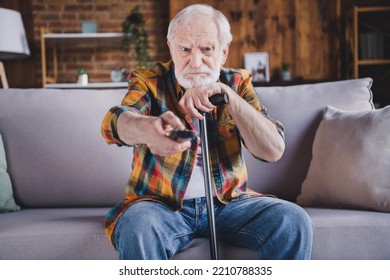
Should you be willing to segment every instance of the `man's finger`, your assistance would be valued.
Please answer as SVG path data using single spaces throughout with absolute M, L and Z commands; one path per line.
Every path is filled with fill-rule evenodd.
M 173 112 L 169 111 L 166 112 L 160 115 L 160 117 L 163 121 L 164 122 L 164 126 L 167 125 L 169 125 L 176 129 L 183 130 L 185 129 L 185 127 L 183 123 L 181 121 Z

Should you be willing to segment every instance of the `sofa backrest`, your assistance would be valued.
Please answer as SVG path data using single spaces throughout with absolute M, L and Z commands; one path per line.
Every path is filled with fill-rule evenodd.
M 0 131 L 4 142 L 9 171 L 16 201 L 23 207 L 64 207 L 77 206 L 81 207 L 96 206 L 111 206 L 123 199 L 125 186 L 131 170 L 132 150 L 127 148 L 119 148 L 106 144 L 100 133 L 100 124 L 105 114 L 111 107 L 120 103 L 127 89 L 105 90 L 72 90 L 40 89 L 9 89 L 0 91 Z
M 86 207 L 111 206 L 123 199 L 125 188 L 131 169 L 132 149 L 106 144 L 100 133 L 101 122 L 108 109 L 120 103 L 127 90 L 122 89 L 108 90 L 9 89 L 0 91 L 0 132 L 4 142 L 9 171 L 16 201 L 23 207 Z M 322 112 L 327 104 L 345 110 L 372 110 L 371 79 L 360 79 L 347 81 L 284 87 L 265 87 L 255 88 L 272 117 L 283 122 L 286 130 L 286 151 L 282 159 L 276 163 L 267 163 L 256 160 L 245 149 L 244 154 L 248 169 L 250 187 L 263 193 L 271 193 L 285 199 L 294 200 L 299 193 L 310 163 L 312 145 L 316 129 L 321 119 Z
M 327 105 L 331 105 L 337 108 L 348 111 L 363 110 L 373 110 L 371 87 L 372 81 L 371 77 L 363 79 L 351 80 L 280 87 L 257 87 L 256 91 L 272 117 L 281 121 L 285 127 L 286 139 L 286 149 L 282 159 L 275 163 L 268 163 L 256 161 L 246 150 L 244 154 L 248 170 L 249 182 L 250 187 L 262 193 L 270 193 L 282 198 L 294 201 L 300 192 L 301 186 L 306 176 L 312 155 L 312 146 L 317 128 L 322 118 L 322 113 Z

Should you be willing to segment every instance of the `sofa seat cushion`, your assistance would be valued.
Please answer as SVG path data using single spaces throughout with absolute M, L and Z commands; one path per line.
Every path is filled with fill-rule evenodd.
M 8 213 L 0 215 L 0 259 L 72 259 L 76 260 L 81 259 L 117 259 L 117 254 L 106 237 L 103 225 L 103 220 L 110 208 L 57 208 L 55 209 L 24 209 L 18 212 Z
M 312 259 L 330 259 L 334 260 L 343 259 L 379 259 L 386 260 L 390 259 L 390 251 L 389 247 L 390 241 L 390 214 L 380 212 L 356 210 L 317 208 L 305 208 L 312 220 L 314 225 L 314 234 Z
M 8 213 L 0 215 L 0 259 L 117 259 L 117 255 L 105 235 L 102 221 L 109 208 L 82 208 L 62 209 L 25 209 L 18 212 Z M 390 214 L 386 213 L 356 210 L 316 208 L 305 208 L 314 223 L 314 239 L 312 259 L 390 259 L 390 251 L 387 246 L 390 242 Z M 209 259 L 209 241 L 205 238 L 193 239 L 186 249 L 175 255 L 172 259 Z M 234 246 L 225 242 L 219 242 L 220 259 L 257 259 L 257 253 L 248 249 Z
M 187 260 L 191 259 L 198 260 L 210 259 L 210 253 L 209 240 L 206 238 L 197 238 L 192 240 L 186 248 L 172 257 L 172 259 L 177 260 Z M 219 259 L 224 260 L 257 260 L 258 256 L 257 252 L 243 247 L 239 247 L 229 243 L 223 241 L 219 241 L 218 244 Z

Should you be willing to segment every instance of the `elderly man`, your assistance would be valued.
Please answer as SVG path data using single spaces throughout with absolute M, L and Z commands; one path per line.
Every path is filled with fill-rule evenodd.
M 198 121 L 202 116 L 199 111 L 212 112 L 208 121 L 210 161 L 215 204 L 217 238 L 257 251 L 260 259 L 310 259 L 312 240 L 312 227 L 310 219 L 304 210 L 292 203 L 254 192 L 247 185 L 247 172 L 241 153 L 241 141 L 254 156 L 264 161 L 273 162 L 278 160 L 284 152 L 284 131 L 281 123 L 271 118 L 257 96 L 251 83 L 251 77 L 246 70 L 223 68 L 232 38 L 229 22 L 222 13 L 207 5 L 192 5 L 179 12 L 169 25 L 167 38 L 172 61 L 156 64 L 152 69 L 133 72 L 130 77 L 129 89 L 120 106 L 112 107 L 103 120 L 102 133 L 108 143 L 135 147 L 132 172 L 126 190 L 126 197 L 109 212 L 105 221 L 107 235 L 122 259 L 168 259 L 181 250 L 194 238 L 208 236 L 208 223 L 203 176 L 200 138 L 174 140 L 169 137 L 172 130 L 189 130 L 199 134 Z M 209 97 L 218 93 L 226 93 L 230 102 L 217 108 L 209 101 Z

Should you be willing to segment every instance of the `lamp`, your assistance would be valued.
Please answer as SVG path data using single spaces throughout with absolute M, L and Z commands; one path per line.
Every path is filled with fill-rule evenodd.
M 3 65 L 2 60 L 7 60 L 18 59 L 26 57 L 30 55 L 30 51 L 28 45 L 25 32 L 21 15 L 18 11 L 2 8 L 0 8 L 0 71 L 1 81 L 4 88 L 8 88 L 8 83 Z

